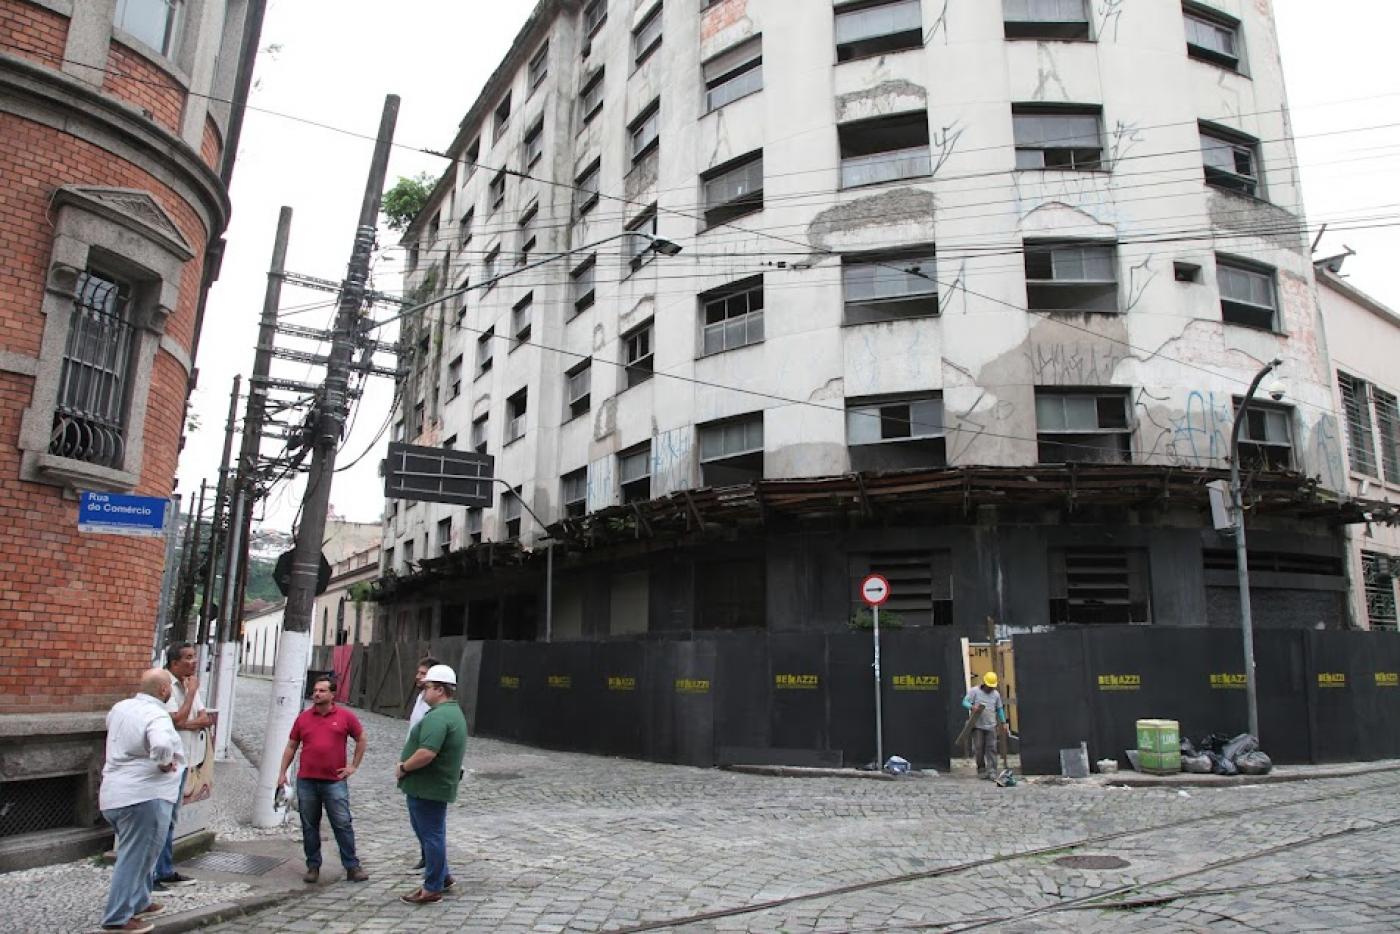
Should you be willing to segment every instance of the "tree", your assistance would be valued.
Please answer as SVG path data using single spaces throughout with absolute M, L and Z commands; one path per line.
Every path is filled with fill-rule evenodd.
M 389 229 L 395 231 L 403 231 L 423 208 L 435 184 L 435 178 L 427 171 L 412 177 L 400 176 L 395 184 L 382 196 L 381 209 Z

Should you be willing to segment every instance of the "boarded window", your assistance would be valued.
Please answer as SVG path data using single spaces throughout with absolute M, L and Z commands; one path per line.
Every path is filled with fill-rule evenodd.
M 1144 549 L 1118 548 L 1068 547 L 1050 549 L 1050 620 L 1054 624 L 1150 623 L 1150 594 L 1147 553 Z

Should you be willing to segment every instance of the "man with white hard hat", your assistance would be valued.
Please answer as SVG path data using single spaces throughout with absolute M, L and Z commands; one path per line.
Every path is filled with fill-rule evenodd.
M 446 855 L 446 809 L 456 798 L 466 743 L 466 723 L 460 707 L 455 701 L 457 679 L 452 667 L 439 664 L 431 667 L 424 676 L 423 698 L 431 709 L 411 728 L 396 768 L 397 785 L 405 793 L 411 824 L 419 842 L 425 864 L 423 885 L 412 893 L 400 897 L 405 903 L 419 905 L 440 902 L 443 892 L 453 886 L 454 881 L 448 871 Z

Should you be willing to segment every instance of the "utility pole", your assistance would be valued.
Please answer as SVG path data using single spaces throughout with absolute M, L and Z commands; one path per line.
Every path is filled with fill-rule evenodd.
M 319 397 L 310 471 L 303 499 L 301 521 L 296 534 L 284 620 L 284 633 L 275 660 L 273 688 L 255 796 L 253 825 L 272 828 L 281 822 L 274 801 L 283 747 L 300 706 L 331 484 L 333 479 L 337 449 L 342 440 L 347 415 L 350 368 L 355 345 L 364 332 L 361 316 L 391 144 L 399 107 L 398 96 L 386 96 L 345 280 L 341 288 L 337 317 L 322 393 Z
M 224 512 L 227 502 L 230 460 L 237 415 L 237 406 L 241 385 L 241 375 L 235 375 L 232 386 L 225 438 L 211 524 L 206 573 L 198 634 L 198 649 L 199 669 L 206 705 L 211 697 L 204 673 L 209 670 L 209 645 L 215 633 L 211 632 L 210 625 L 213 614 L 213 600 L 217 578 Z M 221 613 L 227 612 L 221 607 Z
M 248 547 L 256 489 L 255 473 L 265 413 L 266 390 L 265 381 L 270 371 L 292 214 L 291 207 L 283 206 L 280 210 L 251 376 L 236 474 L 232 489 L 233 502 L 229 524 L 230 534 L 225 571 L 221 623 L 219 630 L 219 664 L 214 694 L 220 714 L 216 728 L 215 759 L 226 760 L 232 732 L 240 630 L 243 617 L 242 597 L 248 559 Z

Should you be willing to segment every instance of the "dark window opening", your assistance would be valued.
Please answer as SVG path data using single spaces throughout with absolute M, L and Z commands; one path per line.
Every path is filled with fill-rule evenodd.
M 1055 624 L 1150 623 L 1150 594 L 1147 553 L 1144 549 L 1114 548 L 1067 547 L 1050 549 L 1050 621 Z
M 921 48 L 923 44 L 923 31 L 920 0 L 867 0 L 863 2 L 846 4 L 835 8 L 835 30 L 837 61 L 841 62 L 906 50 Z
M 694 628 L 700 630 L 763 629 L 766 625 L 766 566 L 762 554 L 750 559 L 701 563 L 696 566 L 696 588 L 697 602 Z
M 903 629 L 952 625 L 952 551 L 939 549 L 930 551 L 914 550 L 874 552 L 853 562 L 851 579 L 852 613 L 859 613 L 865 606 L 859 595 L 859 583 L 869 573 L 879 574 L 890 582 L 891 596 L 881 608 L 882 616 L 887 612 L 897 614 Z

